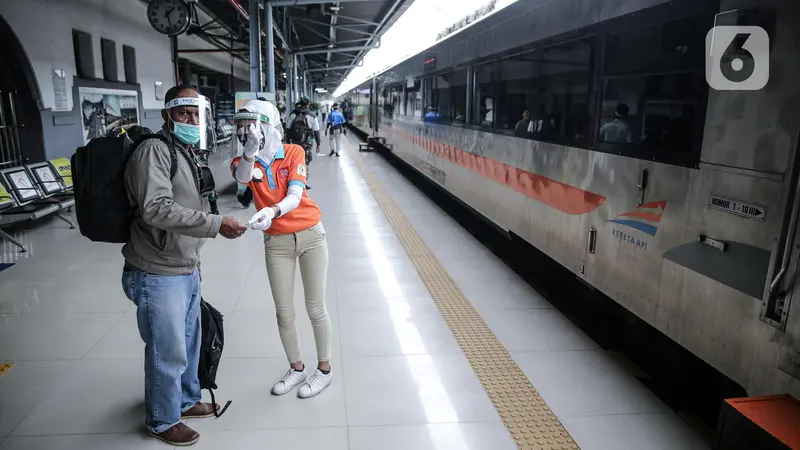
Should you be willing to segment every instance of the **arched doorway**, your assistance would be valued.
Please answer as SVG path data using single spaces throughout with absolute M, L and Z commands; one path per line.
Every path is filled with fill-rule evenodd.
M 0 61 L 4 62 L 0 67 L 0 169 L 21 165 L 31 161 L 42 161 L 45 156 L 42 121 L 40 111 L 42 107 L 41 96 L 32 67 L 17 37 L 4 18 L 0 15 Z

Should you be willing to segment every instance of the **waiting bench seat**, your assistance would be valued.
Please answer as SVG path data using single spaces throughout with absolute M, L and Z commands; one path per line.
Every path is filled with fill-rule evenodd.
M 71 168 L 68 158 L 59 159 L 0 170 L 0 237 L 7 240 L 20 248 L 22 252 L 28 251 L 25 246 L 1 229 L 3 227 L 39 219 L 52 214 L 67 223 L 71 230 L 75 228 L 74 224 L 63 212 L 69 209 L 75 205 L 72 182 Z

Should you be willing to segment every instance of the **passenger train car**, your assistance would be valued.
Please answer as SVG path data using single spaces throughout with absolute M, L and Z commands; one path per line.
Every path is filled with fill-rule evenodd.
M 800 308 L 792 308 L 800 246 L 797 217 L 800 210 L 798 140 L 800 125 L 800 3 L 777 0 L 520 0 L 379 74 L 340 98 L 351 124 L 368 135 L 384 137 L 395 155 L 502 229 L 521 238 L 743 387 L 751 395 L 800 391 Z M 728 25 L 760 26 L 770 39 L 765 53 L 749 52 L 743 36 L 730 37 L 731 43 L 721 64 L 768 64 L 770 80 L 759 90 L 715 90 L 707 81 L 707 39 L 726 39 L 711 28 Z

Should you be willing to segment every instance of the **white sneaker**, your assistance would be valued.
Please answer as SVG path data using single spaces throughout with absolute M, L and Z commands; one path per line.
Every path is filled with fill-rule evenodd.
M 292 368 L 290 368 L 277 384 L 273 385 L 272 392 L 275 395 L 283 395 L 290 391 L 298 385 L 306 380 L 307 377 L 305 368 L 303 371 L 297 371 Z
M 330 373 L 326 375 L 317 368 L 312 375 L 308 379 L 300 388 L 298 393 L 298 397 L 303 398 L 310 398 L 320 393 L 331 383 L 332 377 Z

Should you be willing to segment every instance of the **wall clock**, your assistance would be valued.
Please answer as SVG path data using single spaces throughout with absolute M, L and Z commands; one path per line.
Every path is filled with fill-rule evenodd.
M 191 24 L 191 8 L 188 2 L 184 0 L 151 0 L 147 8 L 148 19 L 152 27 L 157 31 L 168 36 L 175 36 L 183 33 L 187 31 Z

